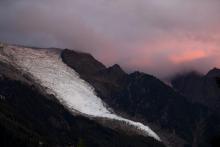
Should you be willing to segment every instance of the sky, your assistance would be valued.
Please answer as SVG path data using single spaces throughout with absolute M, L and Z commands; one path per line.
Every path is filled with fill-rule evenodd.
M 196 70 L 200 72 L 205 73 L 214 67 L 220 67 L 220 0 L 61 0 L 0 0 L 0 41 L 4 42 L 42 47 L 56 47 L 73 49 L 91 53 L 96 58 L 108 66 L 115 64 L 120 64 L 125 71 L 130 72 L 137 70 L 154 75 L 162 79 L 170 76 L 176 73 L 191 70 Z

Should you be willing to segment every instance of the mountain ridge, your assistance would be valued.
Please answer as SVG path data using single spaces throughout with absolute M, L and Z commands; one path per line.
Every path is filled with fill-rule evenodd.
M 3 47 L 0 46 L 0 61 L 0 65 L 1 73 L 9 78 L 16 79 L 21 82 L 26 84 L 30 87 L 34 86 L 42 94 L 50 99 L 67 106 L 68 111 L 73 111 L 72 109 L 76 108 L 75 114 L 82 115 L 87 119 L 100 125 L 105 128 L 122 133 L 126 139 L 126 134 L 139 134 L 125 121 L 132 120 L 133 126 L 139 126 L 140 124 L 134 124 L 133 122 L 137 121 L 153 129 L 159 136 L 165 145 L 171 147 L 190 147 L 194 146 L 205 147 L 211 147 L 210 143 L 212 139 L 220 130 L 216 129 L 220 123 L 220 119 L 205 106 L 203 104 L 191 102 L 188 97 L 170 87 L 155 77 L 138 71 L 127 75 L 118 64 L 108 67 L 104 66 L 101 62 L 97 61 L 94 57 L 85 53 L 75 51 L 66 49 L 49 49 L 31 48 L 3 45 Z M 71 93 L 70 87 L 66 87 L 68 83 L 76 88 L 76 92 L 82 93 Z M 71 94 L 80 98 L 67 101 Z M 118 116 L 123 116 L 125 119 L 120 122 L 121 118 L 113 117 L 112 113 Z M 73 101 L 83 99 L 87 103 L 76 103 Z M 148 140 L 145 145 L 153 143 L 156 146 L 161 144 L 155 144 Z M 89 117 L 90 114 L 97 114 L 97 117 Z M 87 99 L 81 94 L 86 94 L 91 100 Z M 105 119 L 104 114 L 112 119 Z M 193 79 L 198 75 L 192 74 Z M 104 110 L 102 115 L 99 109 Z M 93 113 L 95 109 L 99 113 Z M 133 142 L 138 143 L 138 139 Z M 56 98 L 65 98 L 58 100 Z M 137 132 L 142 130 L 136 129 Z M 97 102 L 97 98 L 101 98 Z M 34 85 L 33 81 L 37 82 Z M 93 104 L 95 100 L 97 103 Z M 66 93 L 68 95 L 62 95 Z M 198 79 L 200 80 L 200 75 Z M 77 112 L 76 110 L 81 110 Z

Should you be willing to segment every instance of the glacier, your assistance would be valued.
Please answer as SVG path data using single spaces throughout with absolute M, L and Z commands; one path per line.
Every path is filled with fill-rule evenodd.
M 121 121 L 127 123 L 132 126 L 136 127 L 140 131 L 144 132 L 144 135 L 152 137 L 159 141 L 161 141 L 159 136 L 147 126 L 141 123 L 130 120 L 117 115 L 108 109 L 105 104 L 101 99 L 102 98 L 97 97 L 93 87 L 83 80 L 80 77 L 75 71 L 62 62 L 60 55 L 61 51 L 54 49 L 35 49 L 10 45 L 2 47 L 0 54 L 0 59 L 5 62 L 9 63 L 21 71 L 28 74 L 32 75 L 38 84 L 42 85 L 45 89 L 48 94 L 53 94 L 60 102 L 62 104 L 74 113 L 74 112 L 78 111 L 82 115 L 88 116 L 92 118 L 104 118 Z

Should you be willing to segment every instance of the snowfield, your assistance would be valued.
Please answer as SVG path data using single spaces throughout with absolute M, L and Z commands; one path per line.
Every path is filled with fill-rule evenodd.
M 74 112 L 76 111 L 94 118 L 98 117 L 105 118 L 122 121 L 136 127 L 138 130 L 142 131 L 146 135 L 154 138 L 160 142 L 159 136 L 148 127 L 141 123 L 132 121 L 121 117 L 114 114 L 108 110 L 102 100 L 98 97 L 96 95 L 93 88 L 86 82 L 84 80 L 80 79 L 78 74 L 72 69 L 62 62 L 59 51 L 50 49 L 36 49 L 26 48 L 14 46 L 6 46 L 5 48 L 1 49 L 0 54 L 0 60 L 10 63 L 24 72 L 32 75 L 38 83 L 47 88 L 47 93 L 55 95 L 58 100 L 64 105 Z

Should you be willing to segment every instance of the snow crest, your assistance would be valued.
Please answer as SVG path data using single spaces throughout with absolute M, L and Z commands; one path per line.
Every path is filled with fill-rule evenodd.
M 66 106 L 71 110 L 75 110 L 83 114 L 88 115 L 92 117 L 99 117 L 113 119 L 122 121 L 127 123 L 130 125 L 134 126 L 143 132 L 147 135 L 152 137 L 160 141 L 159 136 L 154 132 L 147 126 L 146 126 L 141 123 L 132 121 L 121 117 L 114 114 L 107 109 L 104 104 L 102 100 L 98 97 L 96 95 L 93 88 L 87 83 L 84 80 L 80 79 L 78 74 L 72 69 L 63 63 L 59 53 L 50 49 L 38 49 L 24 48 L 13 46 L 7 46 L 3 51 L 6 57 L 11 59 L 9 60 L 24 72 L 31 74 L 42 86 L 47 88 L 47 92 L 50 94 L 54 94 L 62 104 Z

